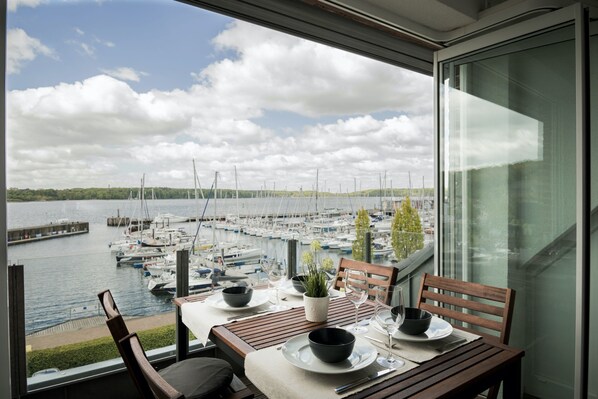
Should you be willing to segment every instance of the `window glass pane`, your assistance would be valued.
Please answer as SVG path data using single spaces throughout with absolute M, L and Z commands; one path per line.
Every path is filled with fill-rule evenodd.
M 598 23 L 592 22 L 590 29 L 590 91 L 591 95 L 590 102 L 591 128 L 591 186 L 592 190 L 591 203 L 591 210 L 590 267 L 590 341 L 589 364 L 589 397 L 598 397 L 598 380 L 591 377 L 598 375 L 598 305 L 598 261 L 598 147 Z
M 434 230 L 432 79 L 394 66 L 203 10 L 177 1 L 118 1 L 14 2 L 7 15 L 7 155 L 9 259 L 24 266 L 29 375 L 44 369 L 66 369 L 119 356 L 108 334 L 97 297 L 99 290 L 110 289 L 132 332 L 174 323 L 173 304 L 175 250 L 195 245 L 190 280 L 196 291 L 210 291 L 239 279 L 265 280 L 258 261 L 265 258 L 286 265 L 288 238 L 300 240 L 297 258 L 309 250 L 311 241 L 320 240 L 323 251 L 315 258 L 335 268 L 340 257 L 358 257 L 353 245 L 358 239 L 353 218 L 361 207 L 369 216 L 362 230 L 373 230 L 372 256 L 375 263 L 395 266 L 407 255 L 403 243 L 416 252 L 426 243 L 427 265 L 431 266 Z M 391 229 L 393 213 L 409 197 L 421 224 L 411 223 L 393 244 Z M 145 350 L 174 343 L 173 328 L 148 341 L 140 334 Z M 111 350 L 88 342 L 78 354 L 63 347 L 100 336 L 106 338 Z M 226 259 L 226 277 L 209 278 L 221 255 Z M 140 219 L 146 220 L 145 234 L 124 226 Z M 145 245 L 165 247 L 140 255 L 141 240 Z M 211 221 L 218 216 L 213 230 L 195 220 Z M 218 201 L 214 198 L 215 170 L 218 174 Z M 85 222 L 87 231 L 79 235 L 79 221 Z M 40 376 L 46 382 L 64 373 Z
M 524 393 L 543 398 L 569 398 L 573 393 L 575 302 L 575 66 L 573 28 L 567 27 L 472 55 L 465 59 L 445 63 L 442 68 L 441 131 L 443 158 L 444 207 L 442 268 L 445 275 L 486 284 L 514 288 L 517 292 L 511 343 L 526 350 L 523 371 Z

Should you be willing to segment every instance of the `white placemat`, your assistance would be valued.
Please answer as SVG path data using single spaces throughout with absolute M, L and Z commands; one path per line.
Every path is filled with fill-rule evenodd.
M 452 335 L 439 340 L 427 342 L 412 342 L 393 339 L 393 354 L 419 364 L 426 362 L 442 354 L 453 350 L 463 345 L 481 338 L 481 336 L 457 329 L 453 329 Z M 387 348 L 388 336 L 379 332 L 370 324 L 367 333 L 363 334 L 364 337 L 370 337 L 384 342 L 379 342 L 372 340 L 369 341 L 379 348 L 382 353 L 387 353 Z
M 201 342 L 205 345 L 212 327 L 232 322 L 229 318 L 239 316 L 256 317 L 263 314 L 268 313 L 268 309 L 276 300 L 274 290 L 270 290 L 270 301 L 258 307 L 246 310 L 233 311 L 229 311 L 217 309 L 202 301 L 200 302 L 186 303 L 181 306 L 182 321 L 196 337 Z M 280 301 L 280 305 L 285 305 L 290 308 L 303 307 L 303 298 L 290 295 L 286 296 L 281 292 L 280 298 L 286 298 Z M 245 317 L 242 317 L 235 320 L 239 320 Z
M 405 360 L 405 365 L 395 371 L 368 383 L 355 388 L 342 395 L 335 394 L 334 388 L 351 382 L 383 369 L 376 362 L 361 370 L 345 374 L 318 374 L 295 367 L 286 360 L 279 349 L 279 345 L 249 353 L 245 359 L 245 373 L 248 379 L 262 392 L 269 398 L 302 399 L 307 398 L 316 398 L 320 399 L 331 398 L 337 399 L 362 390 L 370 386 L 417 367 L 416 363 Z

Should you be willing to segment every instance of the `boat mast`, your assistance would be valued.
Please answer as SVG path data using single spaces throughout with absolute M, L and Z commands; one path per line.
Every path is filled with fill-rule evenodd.
M 238 181 L 237 176 L 237 169 L 235 164 L 234 168 L 235 176 L 235 183 L 236 197 L 236 201 L 237 219 L 237 223 L 240 223 L 239 203 Z
M 216 245 L 216 237 L 215 232 L 217 213 L 217 189 L 218 191 L 217 182 L 218 173 L 216 170 L 215 174 L 214 183 L 214 211 L 212 227 L 212 243 L 213 249 L 212 254 L 212 270 L 214 270 L 214 262 L 216 255 L 217 246 Z
M 410 171 L 408 172 L 409 182 L 409 188 L 408 192 L 409 194 L 409 198 L 412 198 L 412 190 L 411 192 L 412 188 L 411 177 Z
M 192 162 L 193 166 L 194 182 L 194 197 L 196 205 L 196 222 L 197 230 L 199 230 L 200 218 L 200 211 L 198 199 L 197 184 L 197 176 L 196 169 L 195 160 L 193 157 Z M 192 248 L 193 253 L 195 253 L 195 247 Z
M 379 189 L 380 203 L 380 210 L 383 214 L 382 194 L 382 177 L 380 172 L 379 174 L 379 183 L 380 191 Z
M 315 211 L 317 217 L 318 211 L 318 189 L 319 173 L 319 169 L 316 169 L 316 179 L 315 198 Z
M 141 211 L 140 214 L 140 218 L 138 227 L 140 232 L 140 246 L 142 246 L 143 236 L 143 225 L 144 219 L 143 221 L 144 215 L 143 211 L 144 207 L 144 184 L 145 174 L 143 174 L 142 177 L 141 181 L 140 194 L 140 207 Z
M 425 185 L 424 176 L 422 176 L 422 192 L 421 205 L 421 209 L 423 213 L 425 209 L 424 205 L 425 197 Z

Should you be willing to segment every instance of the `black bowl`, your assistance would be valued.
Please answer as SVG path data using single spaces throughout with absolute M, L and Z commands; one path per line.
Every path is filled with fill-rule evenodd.
M 351 333 L 343 329 L 337 328 L 322 328 L 311 331 L 308 335 L 309 344 L 313 354 L 322 361 L 328 363 L 337 363 L 346 360 L 352 353 L 355 343 L 355 336 Z
M 297 275 L 292 277 L 292 283 L 295 290 L 301 293 L 305 293 L 305 288 L 303 284 L 304 284 L 306 277 L 305 275 Z
M 409 335 L 418 335 L 423 333 L 429 328 L 432 318 L 432 314 L 424 310 L 417 308 L 409 307 L 405 307 L 405 318 L 402 324 L 399 329 L 402 333 Z M 396 318 L 396 311 L 394 307 L 391 311 L 393 315 L 393 318 Z
M 232 287 L 228 287 L 222 290 L 222 296 L 225 303 L 232 307 L 242 307 L 248 304 L 251 300 L 253 292 L 253 288 L 242 286 L 236 286 Z

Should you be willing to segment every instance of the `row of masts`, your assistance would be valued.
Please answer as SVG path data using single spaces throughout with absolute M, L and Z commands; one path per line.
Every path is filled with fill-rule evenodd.
M 387 185 L 387 171 L 379 174 L 379 190 L 380 204 L 379 209 L 384 211 L 384 200 L 390 198 L 392 204 L 394 201 L 395 191 L 393 188 L 393 182 L 390 178 L 390 189 Z M 195 221 L 205 220 L 205 217 L 200 217 L 200 208 L 199 195 L 205 201 L 206 197 L 200 183 L 196 168 L 195 159 L 193 159 L 194 195 L 197 205 Z M 145 198 L 145 173 L 141 180 L 141 187 L 138 198 L 141 200 L 142 208 L 146 218 L 149 218 L 149 212 Z M 236 214 L 237 218 L 241 217 L 239 209 L 239 193 L 237 169 L 235 164 L 234 169 L 235 186 Z M 315 199 L 315 214 L 319 214 L 318 203 L 318 198 L 320 193 L 319 186 L 319 169 L 316 169 L 316 178 L 313 196 Z M 213 190 L 211 197 L 215 200 L 218 196 L 218 181 L 219 171 L 214 171 L 214 182 L 211 191 Z M 265 182 L 263 187 L 258 193 L 258 199 L 261 191 L 261 197 L 276 196 L 276 186 L 274 182 L 273 191 L 268 195 Z M 411 172 L 408 172 L 408 196 L 413 200 L 413 195 L 415 191 L 412 186 Z M 425 179 L 422 175 L 422 184 L 420 194 L 420 203 L 424 204 L 426 196 L 425 191 Z M 214 200 L 213 218 L 217 220 L 217 204 Z M 347 188 L 346 194 L 352 209 L 351 195 Z M 354 178 L 354 193 L 357 193 L 357 178 Z M 339 194 L 343 194 L 341 185 L 339 182 Z M 152 187 L 152 199 L 155 199 L 154 191 Z M 189 193 L 187 198 L 191 199 Z M 351 213 L 355 213 L 354 208 Z

